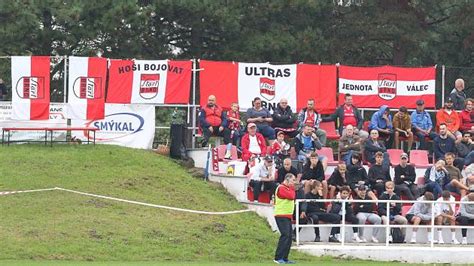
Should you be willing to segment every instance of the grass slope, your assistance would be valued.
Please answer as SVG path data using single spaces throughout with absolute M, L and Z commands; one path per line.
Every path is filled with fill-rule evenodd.
M 52 260 L 71 261 L 95 261 L 136 262 L 139 266 L 141 261 L 178 262 L 216 263 L 225 262 L 271 262 L 278 235 L 272 232 L 264 220 L 253 213 L 247 213 L 224 216 L 211 216 L 190 214 L 99 199 L 58 191 L 0 196 L 0 260 L 15 265 L 31 264 L 33 260 L 42 265 Z M 16 145 L 0 148 L 0 191 L 59 187 L 157 204 L 200 210 L 219 211 L 242 209 L 242 205 L 218 186 L 192 177 L 177 164 L 167 158 L 155 154 L 149 151 L 130 149 L 112 146 L 56 145 L 52 148 L 37 145 Z M 308 262 L 345 263 L 333 258 L 315 258 L 293 252 L 293 258 Z

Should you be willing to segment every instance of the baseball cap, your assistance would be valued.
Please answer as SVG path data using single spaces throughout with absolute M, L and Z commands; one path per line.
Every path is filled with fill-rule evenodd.
M 453 102 L 453 101 L 451 97 L 447 97 L 445 101 L 446 103 L 449 102 Z
M 408 159 L 408 154 L 406 153 L 402 153 L 400 157 L 400 158 L 404 158 Z
M 416 105 L 423 105 L 424 103 L 425 102 L 421 99 L 420 99 L 416 101 Z
M 248 123 L 247 128 L 257 127 L 256 126 L 256 124 L 254 123 Z
M 268 162 L 273 162 L 273 157 L 271 156 L 266 156 L 265 155 L 264 160 Z

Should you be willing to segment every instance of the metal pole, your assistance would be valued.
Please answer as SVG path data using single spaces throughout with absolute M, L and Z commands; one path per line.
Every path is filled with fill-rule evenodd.
M 192 71 L 193 71 L 192 86 L 192 102 L 193 106 L 192 111 L 192 128 L 193 126 L 192 135 L 192 143 L 191 147 L 194 149 L 195 148 L 195 144 L 196 136 L 195 138 L 196 130 L 196 123 L 197 119 L 196 115 L 196 105 L 195 107 L 196 101 L 196 74 L 197 70 L 196 63 L 196 59 L 193 59 L 192 62 L 193 62 L 193 66 Z
M 388 248 L 389 244 L 389 240 L 390 226 L 390 204 L 389 202 L 385 203 L 387 204 L 386 209 L 387 207 L 386 219 L 387 223 L 386 224 L 385 232 L 386 242 L 385 244 Z
M 296 203 L 296 216 L 295 214 L 296 218 L 295 228 L 296 234 L 296 245 L 299 246 L 299 200 L 297 200 Z M 281 235 L 281 232 L 280 233 Z
M 64 87 L 63 98 L 63 102 L 66 103 L 67 101 L 67 90 L 68 92 L 67 87 L 67 56 L 64 56 L 64 82 L 63 80 Z
M 442 90 L 442 104 L 444 104 L 445 92 L 445 65 L 442 65 L 442 82 L 441 80 L 442 84 L 441 83 Z
M 434 217 L 435 219 L 434 212 L 434 202 L 431 202 L 431 233 L 430 231 L 431 236 L 431 240 L 430 247 L 433 248 L 434 246 Z
M 345 244 L 345 239 L 346 223 L 345 224 L 346 216 L 346 207 L 345 209 L 346 204 L 346 200 L 343 200 L 342 203 L 342 217 L 341 226 L 342 224 L 341 233 L 341 246 L 344 246 Z

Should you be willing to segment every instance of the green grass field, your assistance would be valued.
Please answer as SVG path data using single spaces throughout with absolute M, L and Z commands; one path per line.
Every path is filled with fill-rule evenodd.
M 278 235 L 272 232 L 265 220 L 252 213 L 247 213 L 224 216 L 212 216 L 184 213 L 100 199 L 58 191 L 31 193 L 0 196 L 0 264 L 21 265 L 189 265 L 271 265 Z M 217 211 L 239 210 L 245 208 L 219 186 L 193 177 L 173 161 L 148 151 L 130 149 L 112 146 L 56 145 L 52 148 L 39 145 L 15 145 L 0 148 L 0 191 L 4 191 L 58 187 L 156 204 L 200 210 Z M 292 251 L 291 258 L 297 260 L 300 265 L 313 265 L 319 263 L 326 265 L 382 265 L 378 262 L 342 260 L 328 257 L 318 258 Z

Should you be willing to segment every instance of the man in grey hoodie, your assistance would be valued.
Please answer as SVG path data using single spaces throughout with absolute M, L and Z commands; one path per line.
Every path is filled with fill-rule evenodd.
M 458 216 L 456 220 L 461 226 L 474 225 L 474 188 L 472 185 L 470 188 L 470 193 L 461 199 L 461 202 L 470 202 L 465 204 L 460 204 L 460 208 Z M 462 244 L 465 245 L 467 244 L 467 228 L 462 228 Z
M 422 222 L 427 223 L 431 221 L 432 215 L 432 204 L 430 203 L 415 202 L 411 207 L 406 215 L 407 220 L 415 225 L 418 225 Z M 419 197 L 416 201 L 433 201 L 435 196 L 430 192 L 425 192 L 424 196 Z M 416 243 L 416 237 L 418 228 L 414 227 L 410 243 Z M 431 242 L 432 237 L 430 233 L 428 233 L 428 242 Z M 430 232 L 430 229 L 427 230 Z

